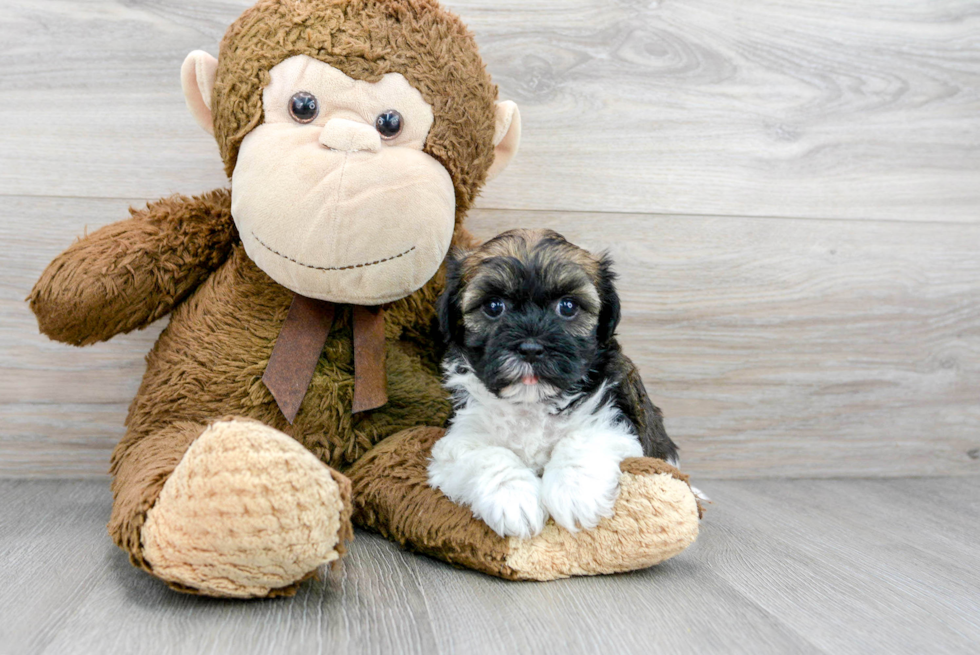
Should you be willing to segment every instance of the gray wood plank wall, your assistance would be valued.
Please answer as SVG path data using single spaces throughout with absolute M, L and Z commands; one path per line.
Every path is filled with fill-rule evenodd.
M 980 473 L 980 4 L 968 1 L 756 1 L 468 0 L 449 3 L 472 27 L 503 96 L 519 102 L 524 120 L 524 145 L 513 167 L 488 186 L 469 224 L 484 237 L 514 226 L 549 226 L 590 248 L 610 248 L 619 264 L 625 313 L 622 335 L 682 449 L 684 468 L 704 477 L 923 475 Z M 177 71 L 186 52 L 199 47 L 216 54 L 219 37 L 250 0 L 57 1 L 3 0 L 0 9 L 0 476 L 102 475 L 142 372 L 142 360 L 162 326 L 79 351 L 41 338 L 23 300 L 43 266 L 82 232 L 125 217 L 126 206 L 176 192 L 195 193 L 226 184 L 214 142 L 196 126 L 183 105 Z

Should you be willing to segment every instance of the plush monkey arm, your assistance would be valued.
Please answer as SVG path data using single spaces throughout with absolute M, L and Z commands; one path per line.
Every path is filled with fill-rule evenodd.
M 662 459 L 674 465 L 678 462 L 677 448 L 667 434 L 663 422 L 661 410 L 653 404 L 648 395 L 639 373 L 632 361 L 621 353 L 617 353 L 618 363 L 614 366 L 622 374 L 613 392 L 616 405 L 633 425 L 642 445 L 644 456 Z
M 168 313 L 185 298 L 225 260 L 237 235 L 230 211 L 230 190 L 216 190 L 197 197 L 175 196 L 159 200 L 140 210 L 130 209 L 131 218 L 104 227 L 76 242 L 49 265 L 36 284 L 28 299 L 42 332 L 53 339 L 79 346 L 91 344 L 145 326 Z

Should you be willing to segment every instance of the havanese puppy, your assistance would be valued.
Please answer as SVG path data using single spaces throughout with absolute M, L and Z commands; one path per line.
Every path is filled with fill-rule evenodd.
M 475 250 L 455 254 L 449 261 L 446 290 L 438 302 L 439 323 L 448 348 L 443 363 L 446 387 L 451 391 L 455 410 L 446 433 L 434 446 L 428 472 L 430 485 L 469 509 L 499 535 L 526 538 L 540 533 L 548 518 L 571 531 L 594 528 L 603 517 L 611 516 L 618 491 L 621 460 L 631 457 L 650 456 L 677 463 L 677 449 L 664 430 L 661 411 L 652 404 L 634 365 L 621 351 L 614 334 L 621 316 L 609 256 L 594 256 L 550 230 L 512 230 L 496 237 Z

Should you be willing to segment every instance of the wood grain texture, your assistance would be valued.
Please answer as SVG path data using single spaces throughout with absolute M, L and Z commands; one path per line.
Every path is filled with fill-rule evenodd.
M 967 453 L 980 447 L 980 256 L 980 225 L 759 219 L 478 210 L 469 223 L 478 235 L 489 236 L 518 225 L 559 229 L 575 242 L 596 250 L 610 249 L 620 271 L 624 318 L 620 332 L 627 353 L 636 360 L 655 401 L 666 413 L 668 430 L 681 447 L 684 468 L 700 477 L 727 478 L 770 476 L 878 476 L 978 473 L 980 462 Z M 23 299 L 47 261 L 71 242 L 72 235 L 124 216 L 127 201 L 0 197 L 0 214 L 14 219 L 0 225 L 0 476 L 104 475 L 110 449 L 121 435 L 126 408 L 138 388 L 145 356 L 162 325 L 83 350 L 54 343 L 40 335 Z M 27 237 L 17 231 L 21 225 L 49 225 L 46 233 Z
M 718 532 L 696 552 L 699 565 L 708 566 L 740 593 L 754 600 L 778 621 L 790 625 L 824 653 L 927 652 L 970 653 L 980 644 L 980 596 L 977 573 L 980 558 L 970 541 L 956 542 L 956 548 L 948 548 L 943 526 L 964 521 L 956 505 L 939 502 L 949 490 L 956 490 L 968 507 L 980 505 L 980 477 L 918 481 L 916 494 L 901 479 L 881 484 L 858 481 L 751 482 L 720 486 Z M 818 598 L 834 598 L 833 607 L 813 600 Z
M 705 489 L 715 498 L 695 546 L 659 567 L 637 573 L 543 583 L 509 583 L 407 553 L 373 535 L 360 532 L 340 567 L 305 585 L 295 598 L 272 601 L 222 601 L 179 595 L 130 565 L 104 534 L 111 499 L 104 484 L 91 481 L 0 481 L 0 573 L 5 593 L 0 596 L 0 639 L 4 649 L 22 654 L 127 653 L 473 653 L 706 653 L 974 653 L 980 638 L 980 558 L 975 549 L 980 523 L 963 518 L 980 516 L 980 476 L 950 479 L 793 481 L 714 481 Z
M 489 186 L 480 204 L 484 208 L 551 209 L 654 213 L 978 221 L 980 210 L 980 8 L 967 0 L 935 2 L 862 0 L 732 2 L 720 0 L 681 2 L 618 0 L 461 0 L 449 3 L 473 29 L 502 95 L 522 105 L 525 141 L 513 168 Z M 215 52 L 224 29 L 252 0 L 90 0 L 85 2 L 6 0 L 0 9 L 0 194 L 152 198 L 178 191 L 193 194 L 224 184 L 216 146 L 193 122 L 181 98 L 177 71 L 185 54 L 196 47 Z

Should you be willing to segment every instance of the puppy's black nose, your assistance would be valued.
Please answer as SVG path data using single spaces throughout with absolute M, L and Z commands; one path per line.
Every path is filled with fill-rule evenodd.
M 529 362 L 534 362 L 544 353 L 545 349 L 540 343 L 529 339 L 518 345 L 518 351 L 525 360 Z

